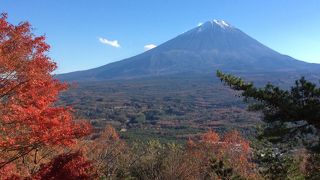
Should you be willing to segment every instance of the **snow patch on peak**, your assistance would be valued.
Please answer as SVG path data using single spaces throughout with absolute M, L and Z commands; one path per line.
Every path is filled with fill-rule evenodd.
M 211 21 L 212 25 L 214 23 L 221 27 L 221 28 L 225 28 L 232 27 L 232 26 L 228 24 L 228 23 L 223 20 L 219 20 L 213 19 L 215 20 Z
M 211 30 L 218 26 L 218 28 L 221 28 L 226 30 L 227 29 L 234 29 L 234 27 L 226 22 L 227 21 L 222 20 L 218 20 L 214 19 L 215 20 L 211 20 L 204 23 L 198 23 L 198 24 L 196 28 L 196 32 L 200 33 L 201 32 L 205 30 Z

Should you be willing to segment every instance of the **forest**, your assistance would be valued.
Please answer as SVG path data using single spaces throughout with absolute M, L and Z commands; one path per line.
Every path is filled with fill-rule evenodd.
M 263 85 L 256 85 L 236 76 L 219 71 L 215 74 L 221 81 L 207 79 L 172 85 L 164 94 L 156 90 L 159 88 L 149 85 L 154 83 L 151 79 L 149 84 L 127 81 L 116 83 L 104 83 L 108 91 L 98 91 L 95 84 L 83 85 L 71 85 L 56 79 L 53 73 L 57 66 L 48 55 L 49 47 L 44 36 L 36 36 L 32 31 L 32 26 L 27 21 L 16 25 L 9 23 L 6 14 L 0 16 L 0 179 L 64 179 L 68 180 L 87 179 L 250 179 L 320 179 L 319 147 L 320 89 L 318 85 L 301 76 L 290 88 L 282 88 L 270 83 Z M 225 91 L 211 100 L 210 92 Z M 133 92 L 138 87 L 142 87 L 143 95 Z M 176 94 L 171 88 L 181 89 L 180 94 Z M 160 82 L 157 86 L 166 86 Z M 75 95 L 80 99 L 72 99 Z M 110 97 L 117 97 L 116 101 Z M 117 89 L 122 85 L 122 90 Z

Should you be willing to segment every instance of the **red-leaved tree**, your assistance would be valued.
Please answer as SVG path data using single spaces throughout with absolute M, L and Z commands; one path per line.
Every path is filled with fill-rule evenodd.
M 90 126 L 86 123 L 74 120 L 71 108 L 65 107 L 61 107 L 54 105 L 60 92 L 66 89 L 68 85 L 60 82 L 52 77 L 52 72 L 56 69 L 56 65 L 46 54 L 49 49 L 49 45 L 45 43 L 45 36 L 36 36 L 32 33 L 30 24 L 26 22 L 18 25 L 13 25 L 8 22 L 6 13 L 0 16 L 0 171 L 6 166 L 43 147 L 58 146 L 71 146 L 74 142 L 76 138 L 82 137 L 88 134 L 90 130 Z
M 96 172 L 95 168 L 91 162 L 80 152 L 78 151 L 79 152 L 69 153 L 63 154 L 58 156 L 49 163 L 48 163 L 41 167 L 41 169 L 34 175 L 33 175 L 32 179 L 39 180 L 45 179 L 60 180 L 81 180 L 94 179 L 97 177 L 95 172 Z

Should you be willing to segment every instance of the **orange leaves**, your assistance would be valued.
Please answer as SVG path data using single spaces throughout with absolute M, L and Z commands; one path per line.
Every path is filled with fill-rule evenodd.
M 45 54 L 48 50 L 50 46 L 45 43 L 45 37 L 35 37 L 30 31 L 30 23 L 22 23 L 17 26 L 7 23 L 5 14 L 0 19 L 0 60 L 1 64 L 0 69 L 0 115 L 1 119 L 0 124 L 0 128 L 3 129 L 2 135 L 8 138 L 0 139 L 1 148 L 5 148 L 14 146 L 23 148 L 27 145 L 33 145 L 49 144 L 54 145 L 58 143 L 64 144 L 68 144 L 76 137 L 83 136 L 89 133 L 89 128 L 87 124 L 74 122 L 70 109 L 63 107 L 54 107 L 54 104 L 58 97 L 59 93 L 67 88 L 67 85 L 56 80 L 51 75 L 52 71 L 56 68 L 56 64 L 52 62 Z M 15 131 L 18 127 L 19 131 Z
M 31 27 L 29 23 L 21 23 L 16 26 L 7 22 L 7 17 L 4 13 L 0 18 L 0 130 L 0 160 L 0 170 L 8 164 L 18 160 L 34 150 L 44 147 L 50 147 L 59 145 L 66 146 L 72 146 L 76 138 L 80 138 L 89 134 L 91 130 L 89 124 L 81 121 L 75 121 L 70 107 L 58 107 L 55 104 L 60 92 L 67 89 L 68 85 L 60 82 L 52 77 L 52 72 L 56 69 L 56 65 L 46 54 L 49 49 L 49 45 L 45 43 L 45 36 L 36 37 L 31 31 Z
M 201 136 L 201 140 L 208 143 L 215 143 L 219 141 L 220 139 L 219 135 L 213 131 L 211 130 L 205 133 Z
M 254 163 L 251 162 L 251 151 L 250 146 L 248 141 L 244 139 L 238 131 L 232 131 L 230 132 L 229 132 L 224 135 L 223 142 L 224 142 L 223 147 L 225 155 L 230 159 L 226 160 L 231 164 L 232 164 L 235 169 L 241 174 L 246 177 L 250 177 L 254 175 L 253 171 L 254 167 Z
M 221 161 L 224 161 L 228 166 L 233 168 L 237 173 L 244 177 L 251 178 L 255 175 L 254 170 L 255 166 L 251 161 L 251 151 L 250 146 L 248 141 L 244 139 L 238 131 L 231 131 L 227 133 L 221 138 L 218 134 L 211 130 L 200 136 L 200 141 L 193 141 L 189 140 L 187 147 L 190 155 L 195 156 L 199 161 L 203 163 L 208 162 L 211 157 L 213 157 Z
M 109 125 L 108 124 L 100 135 L 99 138 L 100 140 L 109 141 L 118 141 L 120 139 L 118 134 L 114 128 L 111 126 Z

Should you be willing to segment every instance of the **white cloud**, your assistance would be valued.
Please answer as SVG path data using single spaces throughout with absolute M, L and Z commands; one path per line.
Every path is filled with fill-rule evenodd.
M 158 46 L 154 45 L 155 44 L 149 44 L 144 46 L 144 50 L 147 51 Z
M 120 45 L 117 40 L 109 40 L 105 38 L 99 38 L 99 40 L 101 43 L 109 45 L 113 47 L 119 48 L 120 46 Z
M 199 22 L 197 26 L 200 26 L 204 23 L 201 22 Z

